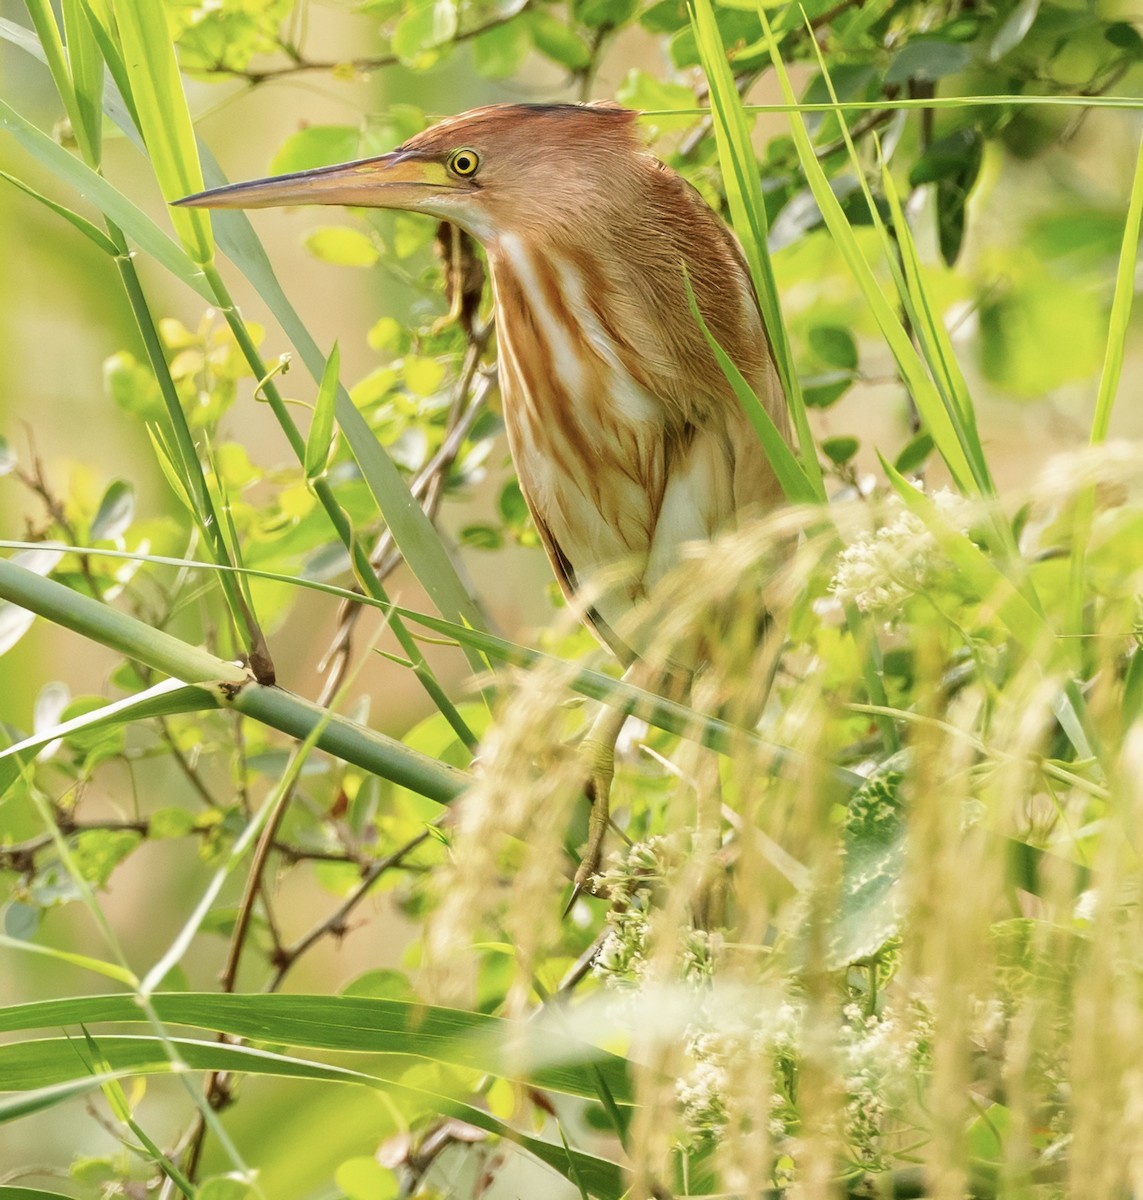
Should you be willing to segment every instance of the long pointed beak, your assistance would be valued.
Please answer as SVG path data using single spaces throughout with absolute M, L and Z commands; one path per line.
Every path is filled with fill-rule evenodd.
M 179 207 L 244 209 L 306 204 L 415 209 L 431 196 L 443 192 L 469 190 L 464 184 L 450 175 L 442 163 L 411 152 L 397 152 L 387 155 L 263 179 L 229 185 L 189 196 L 174 202 Z

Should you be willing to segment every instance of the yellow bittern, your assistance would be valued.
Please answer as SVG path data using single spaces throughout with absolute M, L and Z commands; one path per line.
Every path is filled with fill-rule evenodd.
M 484 246 L 492 278 L 504 419 L 518 479 L 555 573 L 569 600 L 602 569 L 624 563 L 627 582 L 593 595 L 587 619 L 601 639 L 630 666 L 637 656 L 619 635 L 625 615 L 678 560 L 681 544 L 710 537 L 775 504 L 781 492 L 762 448 L 689 308 L 685 278 L 711 331 L 788 437 L 786 405 L 750 276 L 735 237 L 690 185 L 646 151 L 636 128 L 637 114 L 611 105 L 488 106 L 436 124 L 388 155 L 220 188 L 180 202 L 203 207 L 246 208 L 301 204 L 333 204 L 417 211 L 459 226 Z M 604 709 L 585 738 L 593 814 L 577 887 L 595 870 L 608 821 L 608 797 L 622 712 Z

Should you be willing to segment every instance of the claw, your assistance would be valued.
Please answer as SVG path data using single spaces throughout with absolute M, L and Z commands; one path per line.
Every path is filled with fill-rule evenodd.
M 563 911 L 562 917 L 566 919 L 570 913 L 579 897 L 583 893 L 584 889 L 580 882 L 576 881 L 573 885 L 570 897 Z

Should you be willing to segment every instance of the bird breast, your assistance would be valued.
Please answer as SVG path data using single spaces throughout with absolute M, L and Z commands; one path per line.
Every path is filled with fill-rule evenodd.
M 614 298 L 620 285 L 605 277 L 593 259 L 536 253 L 517 236 L 505 235 L 490 249 L 505 422 L 518 477 L 557 574 L 569 594 L 607 568 L 613 579 L 592 597 L 592 606 L 612 628 L 650 583 L 674 563 L 681 542 L 710 536 L 733 510 L 732 473 L 725 459 L 725 438 L 693 430 L 682 437 L 671 435 L 672 414 L 662 398 L 652 393 L 632 356 L 631 343 L 641 337 L 649 352 L 656 349 L 653 329 L 620 332 Z

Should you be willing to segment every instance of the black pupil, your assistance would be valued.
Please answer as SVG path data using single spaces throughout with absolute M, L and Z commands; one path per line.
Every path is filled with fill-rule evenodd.
M 462 154 L 456 159 L 455 164 L 457 170 L 463 173 L 469 172 L 472 167 L 472 157 L 466 154 Z

